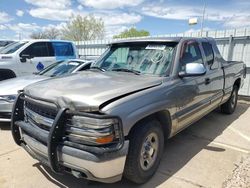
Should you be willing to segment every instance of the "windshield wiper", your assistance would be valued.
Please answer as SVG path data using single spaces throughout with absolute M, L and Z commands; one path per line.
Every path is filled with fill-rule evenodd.
M 99 70 L 103 72 L 107 71 L 106 70 L 97 66 L 92 66 L 94 67 L 90 67 L 90 69 L 95 69 Z
M 125 68 L 115 68 L 111 70 L 114 71 L 127 72 L 133 73 L 137 75 L 138 75 L 142 72 L 135 70 L 133 70 Z

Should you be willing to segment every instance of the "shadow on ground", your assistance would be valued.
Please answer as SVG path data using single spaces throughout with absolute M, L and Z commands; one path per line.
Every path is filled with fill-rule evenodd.
M 3 131 L 9 131 L 10 129 L 10 123 L 0 123 L 0 130 Z
M 219 110 L 217 110 L 209 114 L 174 137 L 166 142 L 164 154 L 159 168 L 153 178 L 143 185 L 139 186 L 133 184 L 126 180 L 112 184 L 104 184 L 96 182 L 90 182 L 86 180 L 82 179 L 78 179 L 72 176 L 67 174 L 62 176 L 53 173 L 48 167 L 44 167 L 39 163 L 33 164 L 46 178 L 57 186 L 62 187 L 104 187 L 155 187 L 161 184 L 167 180 L 183 167 L 198 153 L 202 150 L 209 150 L 215 152 L 223 152 L 224 148 L 208 146 L 216 137 L 222 134 L 225 129 L 236 120 L 247 110 L 250 105 L 240 102 L 234 114 L 230 115 L 221 114 Z M 9 125 L 2 125 L 0 129 L 9 130 Z

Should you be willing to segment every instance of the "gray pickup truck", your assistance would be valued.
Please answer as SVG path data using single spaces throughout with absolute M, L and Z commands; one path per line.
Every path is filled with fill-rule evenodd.
M 146 182 L 157 170 L 163 153 L 165 141 L 218 107 L 225 113 L 230 114 L 234 112 L 237 104 L 238 91 L 242 86 L 245 75 L 245 65 L 241 62 L 228 62 L 223 59 L 220 54 L 214 40 L 210 38 L 150 38 L 119 41 L 110 44 L 108 49 L 88 71 L 37 83 L 27 86 L 18 96 L 12 112 L 12 132 L 15 142 L 23 147 L 30 155 L 49 167 L 56 173 L 70 173 L 79 178 L 84 178 L 95 181 L 110 183 L 118 181 L 124 177 L 138 184 Z

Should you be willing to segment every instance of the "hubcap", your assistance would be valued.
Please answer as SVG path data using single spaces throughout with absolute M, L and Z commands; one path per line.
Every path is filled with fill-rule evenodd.
M 237 97 L 236 91 L 235 90 L 232 94 L 231 107 L 234 108 L 235 108 Z
M 159 141 L 158 137 L 156 133 L 150 133 L 146 138 L 142 146 L 141 151 L 140 161 L 140 165 L 143 170 L 147 170 L 151 168 L 155 162 L 156 161 L 159 145 Z

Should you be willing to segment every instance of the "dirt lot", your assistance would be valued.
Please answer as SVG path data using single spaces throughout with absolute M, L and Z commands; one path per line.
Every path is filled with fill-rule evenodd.
M 218 111 L 213 112 L 168 141 L 166 144 L 164 156 L 159 168 L 156 174 L 148 183 L 138 187 L 180 187 L 184 188 L 195 187 L 250 187 L 250 160 L 249 156 L 250 152 L 250 103 L 240 102 L 236 111 L 233 115 L 226 115 L 222 114 Z M 70 175 L 66 175 L 62 176 L 53 174 L 49 169 L 40 165 L 37 161 L 33 159 L 21 148 L 15 145 L 12 139 L 9 127 L 9 124 L 0 124 L 0 187 L 16 187 L 21 188 L 34 187 L 38 188 L 43 187 L 109 187 L 137 187 L 126 180 L 113 184 L 104 184 L 77 179 Z

